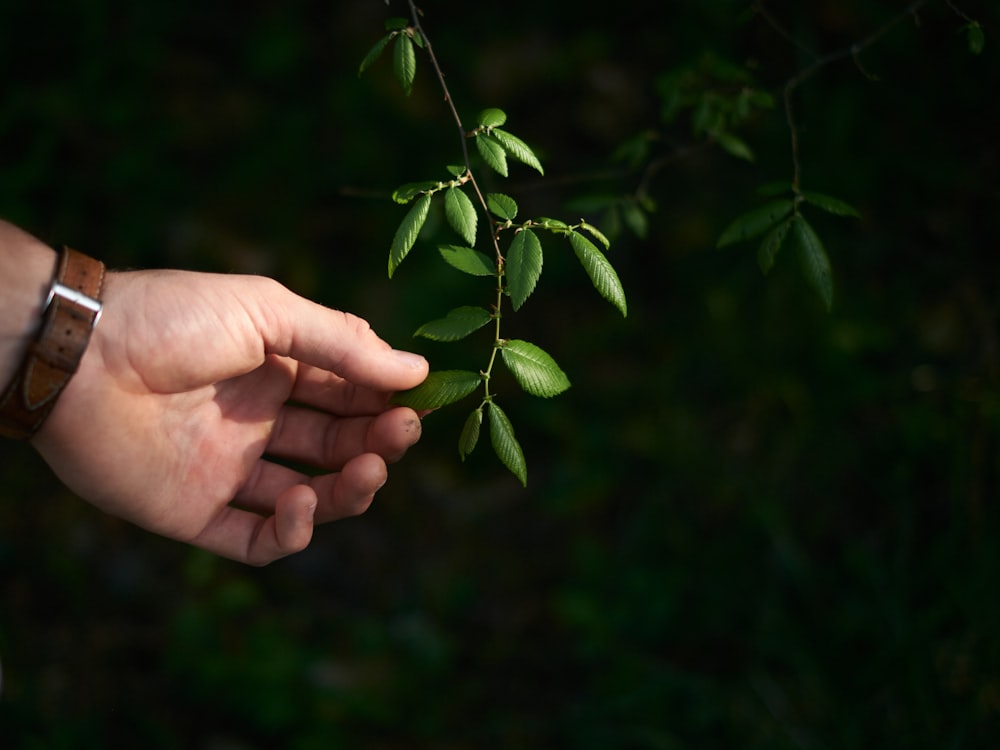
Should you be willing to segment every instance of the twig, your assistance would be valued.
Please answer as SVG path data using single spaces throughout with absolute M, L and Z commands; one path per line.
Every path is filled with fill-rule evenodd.
M 488 226 L 492 224 L 488 207 L 484 196 L 472 171 L 467 144 L 467 135 L 464 126 L 455 106 L 446 82 L 444 74 L 437 60 L 430 40 L 421 24 L 420 17 L 422 13 L 413 0 L 408 0 L 414 28 L 418 31 L 422 38 L 432 66 L 437 76 L 445 99 L 459 132 L 464 163 L 469 181 L 475 191 Z M 490 233 L 499 264 L 503 262 L 503 257 L 500 250 L 497 232 Z
M 876 43 L 895 26 L 927 4 L 931 0 L 916 0 L 890 19 L 877 30 L 860 40 L 848 46 L 818 58 L 803 45 L 795 40 L 778 24 L 764 6 L 763 2 L 757 2 L 755 7 L 764 19 L 778 34 L 791 41 L 797 46 L 813 55 L 816 59 L 797 73 L 785 83 L 783 93 L 784 108 L 790 135 L 793 166 L 792 190 L 797 196 L 801 189 L 801 166 L 799 154 L 799 133 L 795 118 L 792 97 L 795 90 L 820 70 L 825 67 L 848 57 L 853 58 L 859 69 L 867 77 L 872 77 L 860 64 L 858 56 L 862 51 Z M 950 0 L 946 0 L 950 6 Z

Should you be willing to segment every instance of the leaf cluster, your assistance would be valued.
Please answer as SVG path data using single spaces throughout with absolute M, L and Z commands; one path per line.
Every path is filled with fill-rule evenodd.
M 393 69 L 396 77 L 407 96 L 411 94 L 416 72 L 416 49 L 425 47 L 423 35 L 404 18 L 395 17 L 386 20 L 385 25 L 386 33 L 378 40 L 361 61 L 358 71 L 359 76 L 375 63 L 389 46 L 393 44 Z
M 464 142 L 471 139 L 483 166 L 506 178 L 513 160 L 544 175 L 543 165 L 531 146 L 506 128 L 507 114 L 499 108 L 487 108 L 478 113 L 475 127 L 463 135 L 464 164 L 446 166 L 444 178 L 403 184 L 393 192 L 393 201 L 409 206 L 395 232 L 389 248 L 388 273 L 391 278 L 415 246 L 432 210 L 442 210 L 448 227 L 457 235 L 457 242 L 438 245 L 438 254 L 449 267 L 470 276 L 493 278 L 494 289 L 488 305 L 461 305 L 418 327 L 413 335 L 439 342 L 458 342 L 485 328 L 492 327 L 492 341 L 486 366 L 479 370 L 433 370 L 420 386 L 394 396 L 395 403 L 429 411 L 461 401 L 482 388 L 481 399 L 465 420 L 457 448 L 462 461 L 477 447 L 484 421 L 488 426 L 491 446 L 503 465 L 524 484 L 528 483 L 526 461 L 510 420 L 498 403 L 490 382 L 495 364 L 500 361 L 525 393 L 548 399 L 570 388 L 570 380 L 552 356 L 531 341 L 503 338 L 501 324 L 505 302 L 519 312 L 538 287 L 546 252 L 541 237 L 564 238 L 597 292 L 626 317 L 627 305 L 622 281 L 605 254 L 611 244 L 606 234 L 582 219 L 575 224 L 547 217 L 521 219 L 517 200 L 501 192 L 481 193 Z M 394 72 L 405 93 L 411 92 L 416 67 L 414 47 L 426 44 L 422 32 L 402 19 L 390 19 L 385 33 L 364 59 L 358 72 L 363 72 L 394 42 Z M 477 248 L 477 244 L 489 246 L 487 253 Z
M 757 260 L 762 272 L 766 275 L 774 265 L 777 256 L 784 246 L 790 245 L 799 258 L 806 280 L 818 295 L 828 312 L 832 307 L 834 286 L 830 261 L 821 239 L 801 211 L 802 204 L 808 204 L 833 215 L 844 217 L 860 217 L 860 213 L 845 201 L 822 193 L 803 191 L 795 192 L 789 197 L 776 197 L 789 186 L 781 183 L 763 186 L 759 192 L 772 199 L 736 217 L 722 233 L 717 242 L 717 248 L 762 237 L 757 253 Z
M 706 138 L 716 143 L 733 156 L 752 162 L 755 158 L 754 153 L 746 141 L 736 134 L 737 129 L 749 120 L 757 111 L 774 108 L 774 97 L 766 91 L 757 87 L 746 69 L 714 54 L 706 53 L 693 62 L 662 73 L 656 81 L 656 89 L 661 101 L 661 119 L 667 124 L 677 120 L 683 112 L 689 112 L 691 132 L 697 138 Z

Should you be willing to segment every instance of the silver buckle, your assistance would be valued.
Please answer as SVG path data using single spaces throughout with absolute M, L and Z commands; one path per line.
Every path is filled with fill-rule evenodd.
M 66 286 L 56 280 L 51 287 L 45 306 L 47 310 L 56 295 L 63 299 L 84 308 L 95 315 L 92 325 L 96 325 L 101 316 L 103 309 L 103 305 L 101 301 L 88 296 L 76 289 Z

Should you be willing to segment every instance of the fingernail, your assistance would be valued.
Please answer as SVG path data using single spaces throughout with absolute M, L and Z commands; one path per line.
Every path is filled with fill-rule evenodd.
M 393 350 L 393 354 L 400 363 L 412 369 L 423 369 L 426 365 L 426 361 L 424 357 L 418 354 L 402 350 Z

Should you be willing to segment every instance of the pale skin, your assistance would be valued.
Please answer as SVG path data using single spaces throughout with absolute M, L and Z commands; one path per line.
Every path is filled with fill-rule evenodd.
M 387 465 L 399 459 L 421 436 L 420 416 L 408 408 L 390 406 L 391 393 L 418 385 L 427 375 L 427 362 L 416 354 L 393 350 L 361 318 L 315 304 L 264 277 L 171 271 L 108 273 L 104 291 L 104 311 L 78 370 L 63 392 L 53 412 L 31 442 L 59 478 L 78 495 L 107 512 L 154 532 L 251 565 L 263 565 L 307 547 L 315 525 L 363 513 L 387 478 Z M 36 331 L 56 260 L 55 251 L 9 224 L 0 221 L 0 385 L 5 386 Z M 303 473 L 274 461 L 281 458 L 316 470 Z

